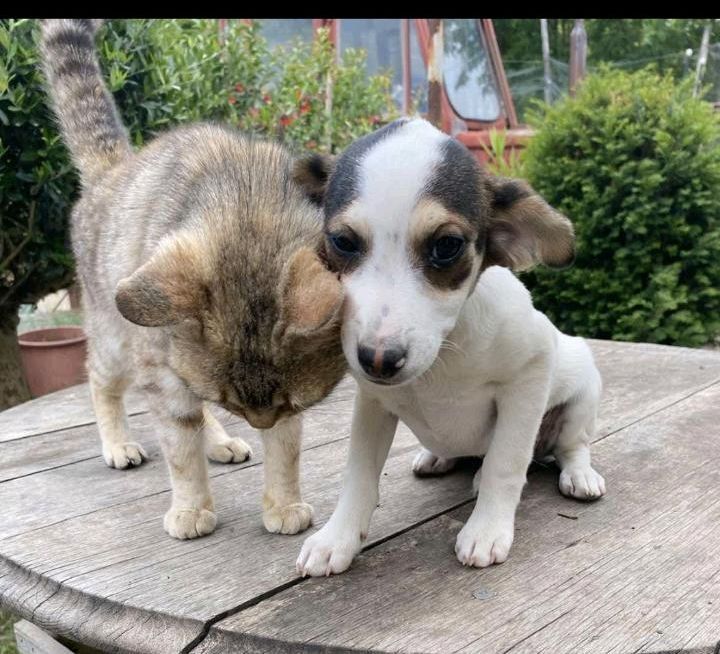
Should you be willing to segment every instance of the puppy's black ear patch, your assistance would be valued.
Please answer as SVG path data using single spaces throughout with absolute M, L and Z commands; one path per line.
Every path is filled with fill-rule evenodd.
M 554 267 L 565 267 L 573 263 L 575 237 L 572 223 L 549 205 L 524 181 L 489 176 L 491 211 L 488 223 L 488 233 L 486 249 L 486 266 L 501 265 L 517 271 L 527 269 L 538 263 Z
M 494 187 L 492 200 L 495 209 L 505 210 L 510 208 L 513 204 L 522 199 L 529 197 L 532 193 L 531 189 L 526 185 L 516 180 L 509 180 L 504 183 Z
M 322 204 L 327 188 L 328 182 L 336 163 L 335 157 L 328 155 L 324 155 L 315 153 L 310 155 L 299 158 L 293 163 L 292 174 L 293 180 L 297 183 L 311 201 L 316 204 Z

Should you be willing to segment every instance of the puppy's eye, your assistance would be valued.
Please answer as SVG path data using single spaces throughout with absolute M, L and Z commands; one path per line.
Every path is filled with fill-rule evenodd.
M 435 240 L 431 247 L 430 258 L 430 263 L 435 267 L 440 268 L 448 266 L 456 260 L 464 250 L 465 241 L 462 237 L 451 235 L 446 235 Z
M 329 234 L 329 239 L 335 250 L 343 256 L 353 256 L 360 253 L 361 249 L 361 243 L 355 234 L 343 232 L 344 233 Z

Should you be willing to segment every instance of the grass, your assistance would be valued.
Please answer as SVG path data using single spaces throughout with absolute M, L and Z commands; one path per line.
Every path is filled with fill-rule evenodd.
M 17 619 L 13 616 L 7 613 L 0 612 L 0 654 L 17 654 L 17 650 L 15 646 L 15 641 L 13 629 L 13 625 Z

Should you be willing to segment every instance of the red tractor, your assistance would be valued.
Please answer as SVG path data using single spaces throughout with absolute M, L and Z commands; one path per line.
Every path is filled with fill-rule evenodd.
M 532 134 L 531 130 L 519 123 L 492 21 L 487 19 L 271 19 L 260 21 L 263 34 L 271 46 L 284 43 L 293 38 L 312 39 L 316 30 L 323 27 L 329 29 L 330 38 L 339 52 L 349 47 L 365 49 L 368 54 L 367 65 L 369 74 L 389 70 L 393 72 L 392 91 L 399 108 L 405 113 L 420 112 L 463 143 L 483 162 L 488 158 L 486 149 L 490 146 L 490 133 L 492 129 L 504 130 L 505 156 L 512 156 L 513 150 L 521 149 Z M 437 81 L 434 91 L 431 77 L 435 69 Z M 442 49 L 439 57 L 436 49 Z

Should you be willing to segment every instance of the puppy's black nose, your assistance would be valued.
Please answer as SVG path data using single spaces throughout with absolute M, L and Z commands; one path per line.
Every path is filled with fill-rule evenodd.
M 377 349 L 359 345 L 358 350 L 358 359 L 363 369 L 369 376 L 381 379 L 388 379 L 394 376 L 404 365 L 406 360 L 407 350 L 396 347 L 384 349 L 379 347 Z

